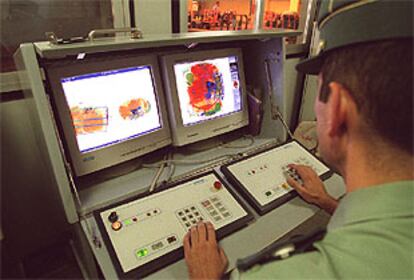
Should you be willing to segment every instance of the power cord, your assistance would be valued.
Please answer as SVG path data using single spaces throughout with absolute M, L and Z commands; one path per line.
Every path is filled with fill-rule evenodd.
M 295 139 L 293 134 L 290 130 L 283 116 L 279 110 L 277 105 L 276 104 L 273 99 L 273 90 L 272 83 L 273 85 L 272 78 L 270 69 L 270 65 L 271 59 L 265 59 L 265 68 L 268 91 L 270 101 L 271 111 L 271 115 L 273 120 L 280 120 L 287 133 L 291 139 Z

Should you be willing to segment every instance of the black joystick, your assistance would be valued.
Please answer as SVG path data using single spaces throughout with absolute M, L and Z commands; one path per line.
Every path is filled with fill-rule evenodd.
M 114 211 L 113 213 L 112 211 L 108 217 L 108 220 L 112 223 L 116 222 L 118 219 L 119 218 L 116 212 Z

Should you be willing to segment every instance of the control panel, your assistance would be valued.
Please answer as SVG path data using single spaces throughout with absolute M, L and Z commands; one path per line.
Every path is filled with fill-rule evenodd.
M 242 160 L 222 167 L 221 169 L 223 173 L 229 180 L 244 196 L 252 205 L 259 214 L 263 214 L 275 208 L 296 196 L 296 192 L 286 183 L 286 174 L 301 183 L 301 179 L 295 171 L 288 167 L 289 164 L 300 164 L 310 166 L 322 179 L 326 179 L 330 175 L 329 168 L 298 143 L 294 141 L 288 143 L 254 155 Z
M 95 217 L 104 235 L 105 242 L 120 276 L 133 277 L 142 277 L 182 257 L 182 250 L 183 238 L 190 228 L 201 221 L 210 221 L 217 231 L 218 237 L 222 237 L 245 225 L 253 216 L 238 201 L 231 191 L 220 179 L 215 173 L 209 173 L 167 188 L 163 190 L 95 212 Z

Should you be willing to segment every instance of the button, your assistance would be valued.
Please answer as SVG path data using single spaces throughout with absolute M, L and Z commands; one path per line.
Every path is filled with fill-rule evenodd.
M 223 217 L 229 217 L 230 215 L 230 213 L 228 212 L 224 212 L 223 215 Z
M 146 249 L 142 249 L 138 251 L 137 251 L 136 255 L 138 256 L 136 257 L 144 257 L 148 254 L 148 250 Z
M 272 192 L 270 191 L 268 191 L 264 194 L 267 196 L 271 196 L 272 194 Z
M 189 209 L 185 209 L 185 211 L 184 209 L 185 213 L 189 213 L 190 212 Z
M 207 201 L 203 201 L 202 204 L 205 208 L 206 207 L 210 205 L 210 201 L 206 200 Z
M 199 212 L 194 212 L 195 217 L 196 216 L 199 216 Z
M 151 246 L 152 250 L 157 250 L 163 247 L 164 246 L 161 240 L 160 242 L 159 242 L 155 244 L 154 244 Z
M 222 218 L 219 216 L 215 216 L 214 219 L 216 221 L 220 221 Z
M 222 187 L 222 183 L 219 181 L 215 181 L 214 183 L 214 187 L 216 190 L 220 190 Z
M 219 213 L 215 210 L 214 210 L 209 213 L 213 216 L 219 215 L 217 214 Z
M 112 223 L 116 222 L 118 219 L 119 218 L 116 212 L 114 210 L 113 213 L 112 211 L 108 217 L 108 220 Z
M 167 238 L 167 242 L 170 244 L 178 240 L 176 238 L 175 236 L 171 236 Z
M 133 217 L 132 220 L 135 222 L 137 222 L 138 218 L 137 220 L 137 217 Z
M 113 230 L 116 231 L 120 230 L 122 227 L 122 223 L 118 221 L 115 222 L 111 224 L 113 225 L 111 225 Z
M 192 205 L 191 210 L 195 211 L 193 210 L 195 210 L 197 209 L 193 206 Z
M 191 224 L 187 222 L 188 223 L 185 223 L 186 228 L 187 227 L 190 227 L 191 225 Z
M 179 212 L 178 213 L 179 216 L 183 216 L 185 214 L 181 211 Z
M 210 199 L 212 200 L 210 201 L 215 202 L 220 200 L 216 197 L 214 197 Z

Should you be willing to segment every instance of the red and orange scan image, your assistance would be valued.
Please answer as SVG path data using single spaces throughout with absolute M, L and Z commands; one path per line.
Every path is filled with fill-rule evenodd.
M 222 75 L 217 67 L 210 63 L 202 63 L 191 66 L 190 71 L 185 74 L 188 87 L 187 90 L 189 96 L 190 104 L 194 112 L 195 113 L 200 116 L 208 116 L 213 115 L 221 110 L 222 102 L 224 95 Z
M 93 133 L 106 131 L 108 123 L 108 108 L 104 107 L 100 107 L 92 108 L 93 107 L 81 108 L 77 106 L 71 108 L 71 114 L 74 127 L 76 135 L 89 134 Z
M 133 99 L 126 102 L 122 105 L 119 108 L 119 112 L 121 116 L 124 120 L 133 120 L 138 119 L 138 118 L 143 116 L 150 111 L 151 107 L 149 101 L 145 100 L 142 98 L 136 98 L 138 99 Z

